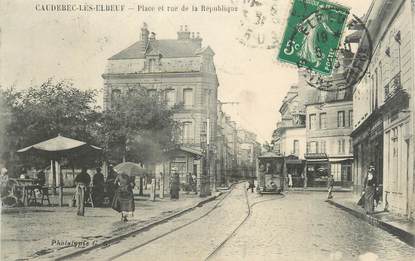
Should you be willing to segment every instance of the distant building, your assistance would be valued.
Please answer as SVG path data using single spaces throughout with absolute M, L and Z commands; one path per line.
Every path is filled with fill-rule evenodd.
M 150 94 L 157 92 L 162 93 L 170 106 L 181 105 L 182 109 L 174 115 L 174 119 L 181 124 L 181 138 L 176 150 L 172 152 L 168 161 L 161 165 L 156 167 L 156 174 L 165 173 L 165 184 L 169 183 L 169 176 L 172 171 L 179 172 L 181 183 L 186 183 L 189 175 L 195 174 L 198 178 L 199 192 L 201 183 L 208 183 L 209 177 L 201 174 L 209 172 L 212 176 L 215 171 L 214 156 L 211 151 L 209 161 L 203 164 L 206 160 L 207 138 L 209 133 L 211 149 L 216 140 L 217 112 L 217 91 L 219 85 L 213 60 L 214 52 L 210 47 L 202 47 L 202 40 L 198 34 L 196 36 L 188 30 L 187 26 L 181 28 L 177 35 L 177 39 L 157 39 L 155 33 L 150 33 L 145 23 L 141 29 L 140 40 L 123 50 L 108 59 L 106 70 L 102 76 L 104 80 L 104 108 L 110 108 L 113 100 L 117 98 L 119 94 L 135 88 L 142 87 L 146 88 Z
M 306 171 L 308 186 L 325 186 L 327 182 L 327 176 L 330 174 L 334 176 L 335 184 L 348 187 L 352 185 L 352 163 L 353 159 L 352 148 L 352 142 L 350 135 L 352 130 L 353 114 L 352 91 L 349 87 L 348 89 L 334 92 L 323 92 L 316 89 L 309 93 L 306 105 L 307 117 L 307 151 L 305 155 L 306 161 Z
M 363 19 L 369 32 L 374 48 L 373 56 L 367 72 L 362 80 L 355 88 L 353 97 L 354 105 L 354 120 L 352 138 L 353 136 L 355 157 L 353 173 L 355 193 L 360 193 L 363 188 L 363 182 L 368 170 L 369 164 L 373 164 L 376 169 L 377 179 L 381 187 L 383 201 L 388 204 L 390 211 L 413 219 L 415 210 L 414 186 L 415 164 L 414 157 L 415 103 L 414 99 L 415 91 L 415 59 L 413 34 L 414 36 L 414 2 L 407 0 L 386 1 L 374 0 L 371 5 L 366 15 Z M 369 44 L 366 37 L 360 37 L 358 43 L 358 53 L 363 52 L 368 48 Z M 357 32 L 365 32 L 360 28 L 355 28 Z
M 240 176 L 246 179 L 256 176 L 255 172 L 256 168 L 256 159 L 258 155 L 259 157 L 260 151 L 260 145 L 257 141 L 256 134 L 243 129 L 237 129 L 238 143 L 238 154 L 237 158 L 238 166 L 238 171 Z
M 306 117 L 305 96 L 306 86 L 303 84 L 298 86 L 291 86 L 281 105 L 279 111 L 281 115 L 281 121 L 277 123 L 277 127 L 273 134 L 272 142 L 276 153 L 281 154 L 286 157 L 287 168 L 287 172 L 293 176 L 293 186 L 298 187 L 303 186 L 304 165 L 305 161 L 304 156 L 306 152 Z

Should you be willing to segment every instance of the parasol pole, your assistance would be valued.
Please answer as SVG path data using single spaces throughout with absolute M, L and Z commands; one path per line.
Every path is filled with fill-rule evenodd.
M 53 195 L 56 195 L 57 194 L 56 189 L 56 178 L 55 161 L 53 160 L 51 160 L 51 164 L 52 178 L 52 191 Z
M 56 161 L 57 173 L 58 171 L 59 177 L 59 206 L 62 207 L 63 205 L 63 177 L 61 169 L 59 162 Z

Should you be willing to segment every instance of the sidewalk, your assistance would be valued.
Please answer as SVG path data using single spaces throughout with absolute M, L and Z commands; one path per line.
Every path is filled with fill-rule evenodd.
M 309 187 L 305 188 L 301 187 L 294 187 L 290 189 L 289 187 L 285 188 L 285 191 L 302 191 L 319 192 L 326 192 L 327 194 L 328 190 L 327 187 Z M 334 192 L 350 192 L 352 191 L 351 188 L 346 188 L 338 186 L 334 186 L 333 191 Z
M 341 209 L 346 211 L 355 216 L 362 219 L 375 226 L 381 228 L 390 233 L 396 236 L 403 241 L 412 246 L 415 246 L 415 222 L 409 220 L 404 217 L 397 216 L 389 212 L 384 212 L 384 205 L 380 204 L 376 207 L 374 215 L 367 215 L 362 207 L 358 206 L 357 203 L 360 197 L 351 193 L 343 193 L 341 194 L 334 194 L 334 198 L 326 201 L 329 203 Z
M 136 210 L 133 217 L 130 217 L 129 222 L 121 222 L 119 213 L 109 208 L 95 208 L 87 207 L 85 211 L 85 216 L 81 217 L 76 215 L 76 208 L 68 207 L 34 207 L 2 209 L 1 222 L 1 244 L 2 246 L 0 260 L 13 260 L 21 258 L 33 258 L 54 252 L 63 249 L 67 252 L 69 244 L 77 244 L 84 247 L 94 245 L 114 237 L 120 236 L 151 224 L 192 208 L 201 203 L 214 199 L 218 194 L 201 199 L 198 195 L 181 193 L 179 200 L 171 201 L 168 197 L 163 199 L 158 198 L 153 202 L 144 197 L 135 196 L 135 200 Z M 71 197 L 70 192 L 65 197 L 66 201 Z

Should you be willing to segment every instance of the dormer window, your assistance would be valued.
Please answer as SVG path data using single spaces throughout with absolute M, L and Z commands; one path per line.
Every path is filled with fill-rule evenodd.
M 151 72 L 155 71 L 156 67 L 155 69 L 156 65 L 156 59 L 152 58 L 150 58 L 149 61 L 148 66 L 149 72 Z

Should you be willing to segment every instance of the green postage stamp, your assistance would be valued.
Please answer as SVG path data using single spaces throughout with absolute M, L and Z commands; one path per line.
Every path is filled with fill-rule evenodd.
M 323 75 L 330 75 L 336 60 L 336 55 L 349 12 L 349 8 L 336 4 L 320 0 L 293 0 L 293 4 L 287 24 L 278 57 L 280 61 L 298 65 L 299 67 L 308 68 Z

